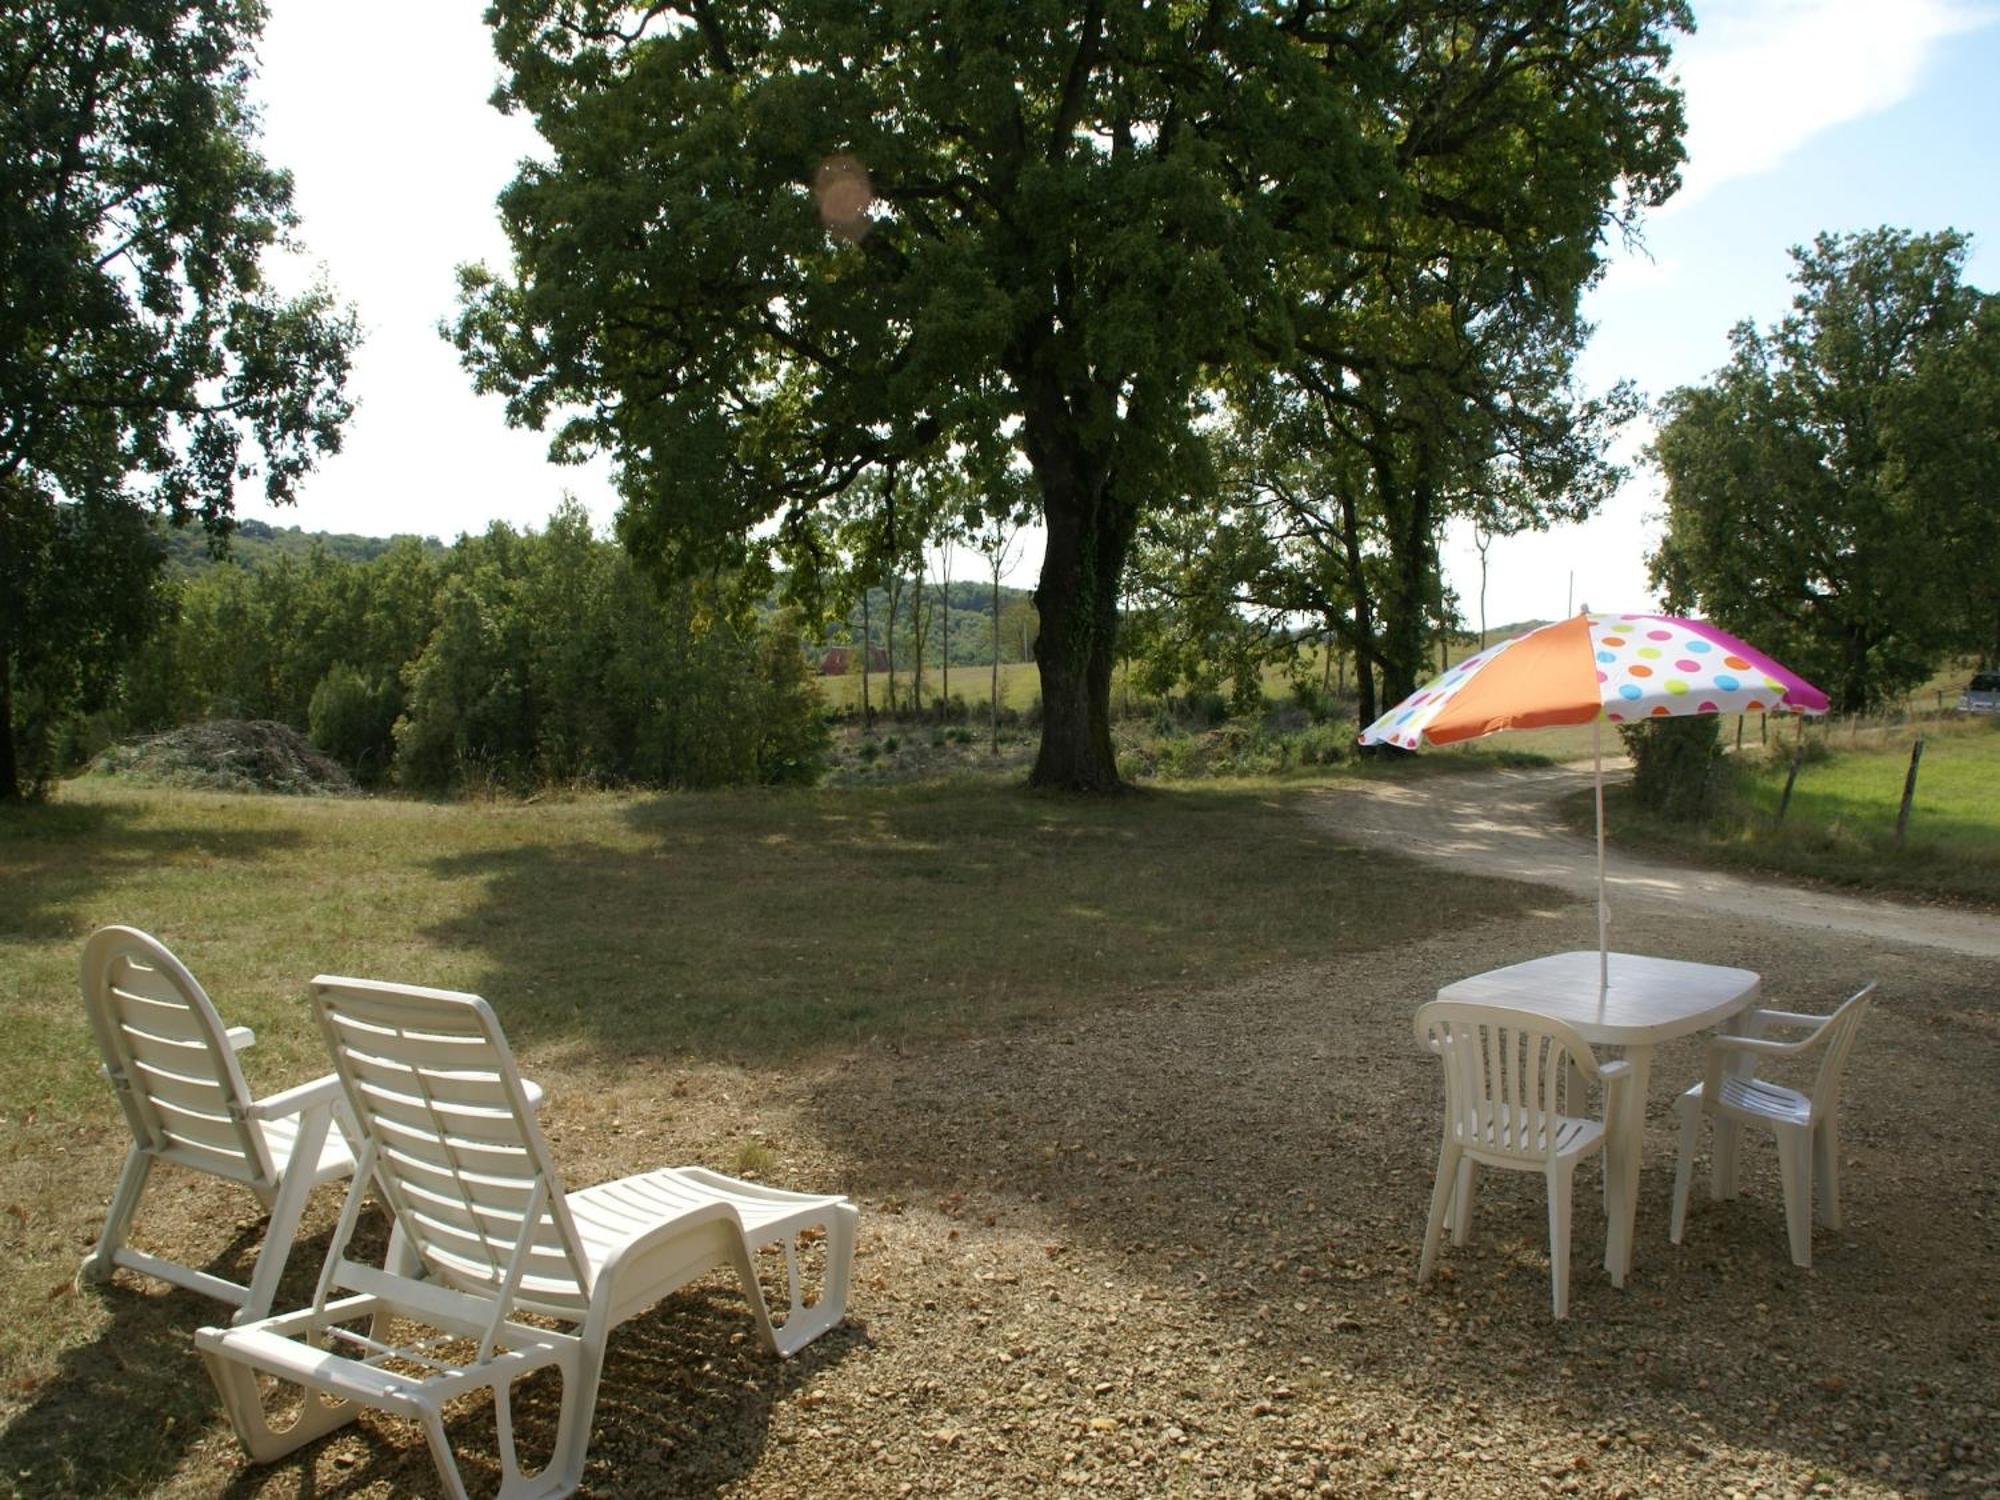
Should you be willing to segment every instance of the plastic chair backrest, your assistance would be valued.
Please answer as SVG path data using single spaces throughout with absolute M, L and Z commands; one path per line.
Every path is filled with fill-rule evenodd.
M 1587 1078 L 1596 1079 L 1599 1069 L 1588 1045 L 1569 1026 L 1550 1018 L 1506 1008 L 1433 1001 L 1419 1008 L 1414 1022 L 1418 1039 L 1440 1057 L 1446 1071 L 1447 1128 L 1458 1143 L 1488 1153 L 1543 1163 L 1555 1157 L 1565 1089 L 1571 1063 Z
M 589 1307 L 590 1275 L 561 1185 L 498 1021 L 485 1001 L 475 995 L 321 975 L 311 985 L 314 1008 L 354 1116 L 371 1151 L 374 1179 L 404 1235 L 433 1278 L 473 1295 L 507 1297 L 560 1313 L 581 1315 Z
M 156 939 L 131 927 L 108 926 L 85 941 L 79 985 L 106 1069 L 137 1142 L 158 1157 L 268 1191 L 277 1181 L 266 1142 L 244 1113 L 252 1100 L 226 1032 L 204 990 L 187 969 Z
M 1841 1005 L 1828 1019 L 1822 1033 L 1824 1052 L 1811 1094 L 1812 1114 L 1815 1119 L 1833 1112 L 1837 1106 L 1841 1084 L 1858 1030 L 1859 1024 L 1873 1000 L 1878 984 L 1871 982 Z

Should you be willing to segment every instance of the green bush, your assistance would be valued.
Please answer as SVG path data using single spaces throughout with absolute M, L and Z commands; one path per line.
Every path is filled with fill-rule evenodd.
M 1722 751 L 1717 714 L 1660 717 L 1642 723 L 1620 725 L 1620 734 L 1634 767 L 1630 794 L 1641 807 L 1670 822 L 1694 823 L 1706 820 L 1714 812 Z
M 314 745 L 365 778 L 385 775 L 395 751 L 394 726 L 400 710 L 400 694 L 394 682 L 371 682 L 346 662 L 335 662 L 314 690 L 308 708 L 308 734 Z

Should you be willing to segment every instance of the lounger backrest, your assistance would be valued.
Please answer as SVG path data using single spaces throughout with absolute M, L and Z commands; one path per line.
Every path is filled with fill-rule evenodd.
M 251 1099 L 228 1037 L 207 995 L 188 970 L 159 941 L 135 929 L 111 925 L 92 934 L 84 946 L 80 975 L 81 994 L 109 1077 L 136 1139 L 159 1158 L 266 1189 L 276 1181 L 263 1137 L 243 1113 Z
M 1534 1162 L 1550 1159 L 1557 1151 L 1559 1119 L 1563 1113 L 1565 1083 L 1572 1063 L 1588 1078 L 1596 1078 L 1599 1069 L 1587 1043 L 1565 1024 L 1534 1014 L 1497 1007 L 1431 1002 L 1419 1008 L 1416 1017 L 1416 1036 L 1444 1062 L 1448 1128 L 1459 1145 Z
M 1873 1000 L 1877 985 L 1871 982 L 1841 1005 L 1827 1021 L 1822 1036 L 1824 1051 L 1811 1096 L 1813 1116 L 1819 1117 L 1836 1110 L 1843 1077 L 1861 1021 Z
M 487 1003 L 475 995 L 321 975 L 311 985 L 314 1007 L 357 1123 L 373 1153 L 374 1178 L 397 1222 L 431 1276 L 463 1292 L 490 1296 L 506 1291 L 531 1202 L 541 1202 L 514 1287 L 515 1299 L 551 1310 L 583 1312 L 589 1305 L 589 1273 L 560 1183 L 497 1020 Z

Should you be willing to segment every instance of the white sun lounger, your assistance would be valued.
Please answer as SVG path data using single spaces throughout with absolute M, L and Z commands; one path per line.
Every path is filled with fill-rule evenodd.
M 564 1191 L 499 1024 L 487 1003 L 473 995 L 322 976 L 312 983 L 314 1007 L 360 1130 L 359 1168 L 310 1308 L 229 1329 L 202 1329 L 196 1340 L 251 1457 L 268 1462 L 351 1420 L 360 1405 L 419 1421 L 447 1493 L 459 1500 L 466 1494 L 444 1426 L 443 1407 L 456 1396 L 485 1388 L 493 1393 L 504 1500 L 570 1495 L 581 1480 L 607 1337 L 611 1330 L 712 1268 L 734 1268 L 760 1333 L 776 1352 L 787 1356 L 842 1320 L 859 1214 L 845 1198 L 778 1191 L 697 1168 L 656 1170 L 574 1193 Z M 538 1474 L 523 1474 L 515 1450 L 509 1388 L 528 1373 L 551 1365 L 561 1372 L 562 1395 L 552 1457 Z M 365 1183 L 372 1177 L 395 1223 L 384 1269 L 347 1258 Z M 754 1272 L 754 1252 L 775 1241 L 784 1245 L 790 1293 L 789 1315 L 774 1326 Z M 275 1431 L 257 1387 L 260 1373 L 305 1388 L 307 1404 L 287 1429 Z M 817 1300 L 805 1297 L 796 1251 L 801 1234 L 824 1234 L 824 1270 Z M 402 1337 L 405 1321 L 434 1331 L 435 1338 Z

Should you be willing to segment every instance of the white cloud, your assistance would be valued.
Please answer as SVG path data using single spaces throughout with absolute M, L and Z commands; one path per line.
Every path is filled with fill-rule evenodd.
M 1676 51 L 1688 112 L 1686 185 L 1667 210 L 1681 209 L 1726 181 L 1770 170 L 1811 137 L 1831 127 L 1887 109 L 1915 91 L 1925 67 L 1944 41 L 2000 21 L 2000 10 L 1986 0 L 1741 0 L 1702 10 L 1699 31 Z

